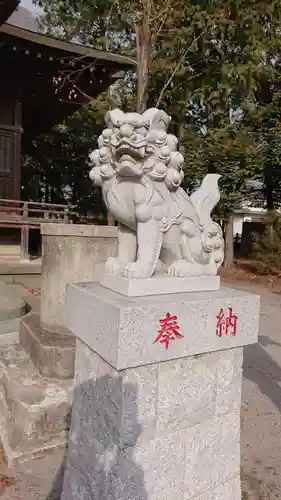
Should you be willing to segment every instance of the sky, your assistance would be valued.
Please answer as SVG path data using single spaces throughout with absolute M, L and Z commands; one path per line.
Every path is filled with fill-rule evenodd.
M 20 5 L 21 6 L 26 8 L 30 10 L 30 11 L 35 13 L 40 11 L 40 9 L 32 4 L 32 0 L 21 0 Z

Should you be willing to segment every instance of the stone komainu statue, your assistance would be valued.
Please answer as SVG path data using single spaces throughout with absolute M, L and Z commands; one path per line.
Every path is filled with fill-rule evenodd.
M 167 133 L 170 117 L 163 111 L 153 108 L 141 114 L 133 113 L 125 113 L 117 109 L 108 112 L 105 118 L 107 126 L 98 140 L 98 148 L 89 155 L 94 166 L 90 172 L 90 177 L 94 184 L 101 186 L 105 203 L 110 214 L 119 222 L 118 241 L 118 257 L 109 259 L 106 264 L 106 271 L 130 278 L 150 278 L 157 270 L 168 273 L 171 277 L 182 277 L 210 275 L 216 275 L 224 256 L 224 243 L 220 226 L 211 219 L 211 212 L 220 199 L 218 184 L 219 174 L 210 174 L 205 177 L 200 187 L 189 197 L 180 186 L 184 177 L 183 169 L 184 159 L 182 155 L 177 149 L 178 141 L 175 136 Z

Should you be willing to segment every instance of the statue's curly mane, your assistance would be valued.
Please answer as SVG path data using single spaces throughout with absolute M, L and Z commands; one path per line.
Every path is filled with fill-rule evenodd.
M 119 110 L 114 110 L 107 113 L 106 118 L 107 127 L 98 140 L 99 149 L 94 151 L 90 156 L 97 170 L 90 175 L 95 178 L 100 175 L 103 181 L 116 176 L 121 179 L 128 178 L 140 179 L 144 176 L 148 176 L 151 180 L 159 182 L 164 181 L 169 190 L 174 190 L 179 187 L 184 177 L 183 170 L 184 158 L 177 150 L 178 141 L 176 137 L 166 132 L 170 119 L 166 113 L 153 108 L 140 115 L 136 113 L 124 113 Z

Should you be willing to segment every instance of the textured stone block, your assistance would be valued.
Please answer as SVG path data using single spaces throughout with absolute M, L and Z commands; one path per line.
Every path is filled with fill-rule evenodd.
M 188 460 L 186 471 L 186 498 L 192 498 L 198 496 L 206 491 L 209 492 L 235 475 L 239 475 L 240 471 L 240 422 L 239 413 L 233 413 L 219 417 L 199 425 L 188 431 L 189 435 L 187 452 Z
M 42 242 L 42 275 L 41 298 L 41 307 L 40 314 L 42 326 L 48 330 L 60 333 L 64 320 L 63 312 L 65 299 L 66 287 L 69 283 L 80 282 L 98 281 L 103 273 L 104 264 L 108 257 L 115 256 L 117 249 L 117 228 L 105 226 L 70 224 L 43 223 L 41 226 Z
M 67 292 L 66 305 L 67 326 L 77 337 L 74 396 L 67 465 L 62 500 L 86 500 L 90 498 L 112 500 L 241 500 L 240 481 L 240 416 L 242 361 L 242 346 L 256 342 L 258 330 L 259 298 L 246 293 L 227 289 L 212 292 L 192 293 L 134 298 L 127 298 L 97 285 L 70 285 Z M 182 337 L 169 343 L 167 350 L 162 343 L 155 342 L 160 326 L 159 320 L 169 313 L 176 316 Z M 236 335 L 217 335 L 217 321 L 221 312 L 228 314 L 230 307 L 237 320 Z
M 95 421 L 99 424 L 105 422 L 107 426 L 105 430 L 106 435 L 108 430 L 112 431 L 112 427 L 118 425 L 118 438 L 120 446 L 132 446 L 140 436 L 136 428 L 141 425 L 142 433 L 141 438 L 148 440 L 154 436 L 156 427 L 157 397 L 157 366 L 142 367 L 126 371 L 118 372 L 105 362 L 97 355 L 89 350 L 85 345 L 78 341 L 75 372 L 76 372 L 75 388 L 75 398 L 76 404 L 73 409 L 73 419 L 80 422 L 81 418 L 79 407 L 83 406 L 83 413 L 95 415 Z M 136 426 L 136 414 L 138 418 L 138 426 Z M 84 403 L 79 404 L 79 400 Z
M 27 310 L 27 305 L 25 301 L 22 297 L 16 295 L 13 290 L 11 286 L 0 282 L 0 327 L 2 321 L 12 320 L 20 317 L 25 314 L 26 314 Z
M 147 498 L 155 500 L 167 500 L 173 498 L 183 498 L 186 487 L 186 482 L 185 478 L 187 463 L 186 432 L 183 430 L 168 433 L 164 436 L 160 435 L 156 435 L 154 439 L 146 443 L 138 444 L 133 448 L 127 449 L 123 452 L 121 462 L 124 469 L 130 473 L 137 463 L 138 468 L 143 474 L 143 491 L 147 492 Z M 131 491 L 131 496 L 127 494 L 126 498 L 130 499 L 134 498 Z M 126 457 L 126 461 L 122 462 L 124 456 Z M 130 485 L 128 484 L 129 491 Z
M 241 491 L 240 476 L 236 476 L 225 484 L 221 485 L 213 490 L 208 492 L 204 493 L 198 497 L 194 498 L 194 500 L 239 500 L 241 497 Z M 186 496 L 184 500 L 190 500 L 190 496 Z
M 57 382 L 41 377 L 30 361 L 20 345 L 8 346 L 0 349 L 1 360 L 0 365 L 0 436 L 9 465 L 43 455 L 46 451 L 58 446 L 65 446 L 68 433 L 72 395 L 72 383 L 64 381 Z
M 122 378 L 123 388 L 123 407 L 121 425 L 121 435 L 122 437 L 121 446 L 133 446 L 138 438 L 144 441 L 148 441 L 154 437 L 156 430 L 158 408 L 157 407 L 157 396 L 159 388 L 159 383 L 157 366 L 151 365 L 125 371 Z M 137 416 L 137 425 L 141 430 L 141 436 L 136 432 L 132 431 L 136 425 L 136 414 Z M 136 386 L 137 390 L 133 390 Z
M 216 411 L 217 415 L 221 415 L 225 413 L 235 412 L 240 410 L 241 399 L 242 377 L 243 348 L 235 348 L 237 349 L 228 350 L 218 354 L 220 358 L 217 363 L 217 390 Z
M 179 294 L 133 298 L 129 299 L 95 284 L 83 284 L 79 285 L 70 285 L 67 290 L 65 314 L 67 327 L 81 340 L 110 364 L 119 370 L 131 367 L 166 361 L 208 352 L 225 350 L 257 342 L 259 319 L 259 297 L 245 292 L 223 288 L 217 291 Z M 157 337 L 160 326 L 160 319 L 164 319 L 168 312 L 177 317 L 182 338 L 170 342 L 168 350 L 162 343 L 154 343 Z M 229 307 L 233 308 L 233 312 L 237 317 L 237 330 L 235 336 L 230 333 L 221 337 L 216 334 L 217 318 L 222 308 L 227 317 Z
M 157 422 L 159 432 L 164 432 L 168 429 L 174 430 L 192 426 L 214 416 L 215 412 L 217 387 L 216 371 L 206 361 L 207 355 L 201 359 L 188 358 L 159 364 L 158 371 L 157 414 L 158 419 Z
M 236 392 L 238 400 L 234 406 L 229 405 L 229 412 L 218 415 L 223 396 L 230 402 L 235 397 L 229 379 L 227 384 L 223 371 L 231 360 L 235 361 L 237 370 L 241 369 L 241 349 L 211 353 L 172 361 L 118 371 L 111 366 L 81 342 L 77 341 L 76 373 L 67 469 L 62 500 L 97 498 L 109 500 L 168 500 L 175 498 L 186 500 L 240 500 L 238 479 L 240 470 L 240 417 L 239 413 L 240 395 Z
M 57 333 L 55 334 L 46 330 L 41 327 L 39 314 L 31 314 L 21 319 L 20 326 L 20 332 L 19 336 L 21 345 L 27 353 L 33 363 L 42 375 L 51 378 L 71 378 L 74 374 L 74 367 L 76 339 L 69 331 L 68 335 L 63 334 L 63 327 L 61 334 Z

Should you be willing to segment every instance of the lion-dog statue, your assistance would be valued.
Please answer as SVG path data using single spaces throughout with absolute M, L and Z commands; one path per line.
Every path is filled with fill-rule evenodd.
M 211 219 L 211 212 L 220 199 L 218 184 L 219 174 L 207 174 L 200 187 L 190 196 L 180 186 L 184 178 L 184 158 L 178 150 L 178 139 L 167 132 L 171 118 L 163 111 L 153 108 L 141 113 L 124 113 L 119 108 L 108 112 L 105 118 L 106 126 L 98 140 L 98 148 L 89 155 L 93 167 L 90 172 L 90 177 L 94 184 L 102 187 L 103 198 L 109 213 L 119 222 L 118 239 L 118 256 L 106 261 L 106 273 L 114 273 L 132 279 L 144 279 L 152 277 L 156 272 L 168 273 L 171 277 L 215 276 L 224 259 L 224 242 L 221 227 Z

